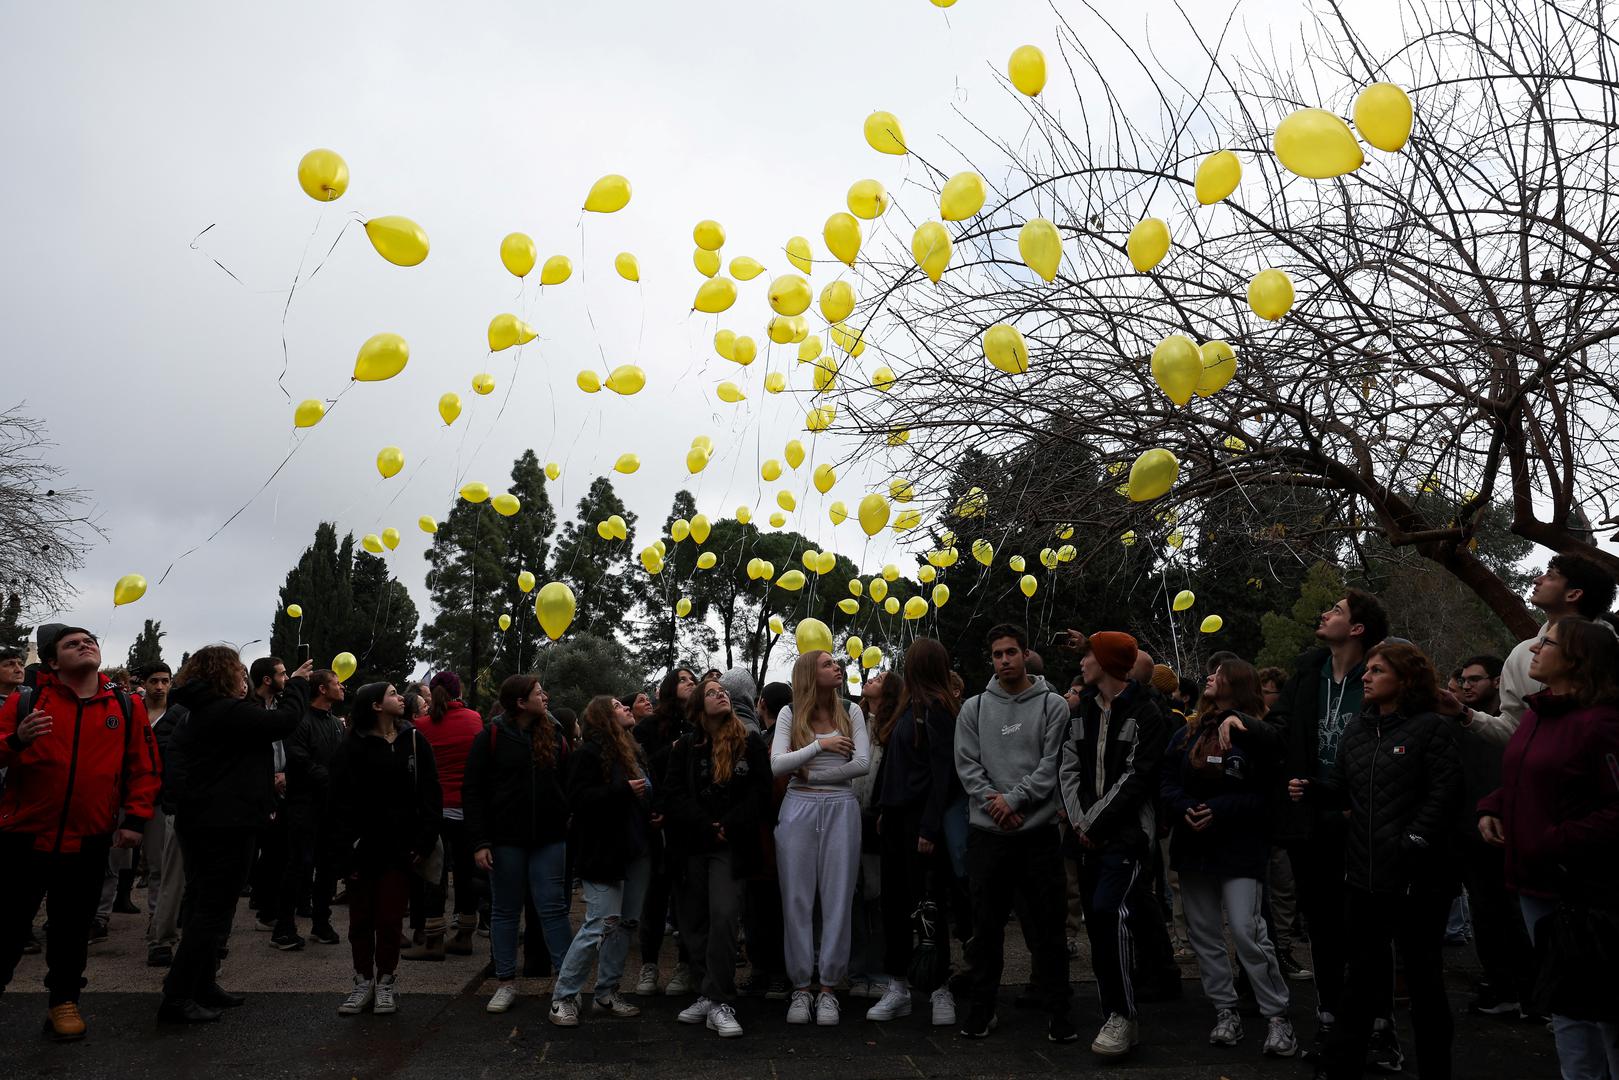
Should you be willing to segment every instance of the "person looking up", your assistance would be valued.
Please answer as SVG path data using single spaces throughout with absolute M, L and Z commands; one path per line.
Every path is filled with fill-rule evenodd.
M 345 699 L 345 686 L 330 669 L 312 671 L 309 680 L 312 695 L 307 712 L 295 730 L 284 741 L 286 796 L 283 811 L 287 820 L 287 862 L 276 894 L 279 907 L 272 941 L 299 938 L 296 916 L 300 898 L 308 895 L 311 920 L 311 937 L 322 944 L 335 945 L 340 940 L 330 921 L 335 886 L 330 841 L 331 765 L 345 734 L 342 722 L 332 715 L 333 706 Z
M 417 730 L 432 747 L 441 788 L 443 806 L 440 826 L 444 855 L 443 872 L 436 881 L 425 883 L 424 945 L 407 947 L 401 957 L 408 960 L 439 960 L 446 954 L 471 956 L 481 892 L 465 827 L 463 788 L 466 763 L 473 743 L 484 727 L 481 715 L 462 701 L 462 683 L 456 672 L 440 671 L 430 681 L 430 706 L 417 722 Z M 449 878 L 455 883 L 455 933 L 446 940 L 448 929 L 445 922 Z
M 641 963 L 635 993 L 644 997 L 658 992 L 658 964 L 675 890 L 672 885 L 685 856 L 670 846 L 670 837 L 663 832 L 664 816 L 660 803 L 667 788 L 665 774 L 673 743 L 688 730 L 687 712 L 698 680 L 690 669 L 679 667 L 672 669 L 658 685 L 656 706 L 651 714 L 637 722 L 634 734 L 646 757 L 653 794 L 650 845 L 652 872 L 640 921 L 640 947 Z M 685 940 L 677 940 L 677 964 L 664 993 L 674 996 L 697 992 Z M 678 903 L 674 906 L 678 926 Z

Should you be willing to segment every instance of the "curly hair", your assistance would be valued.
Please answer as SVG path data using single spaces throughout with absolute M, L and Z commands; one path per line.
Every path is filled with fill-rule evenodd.
M 558 727 L 549 715 L 542 715 L 531 724 L 529 733 L 532 749 L 532 759 L 535 765 L 545 768 L 553 766 L 557 759 Z M 499 699 L 505 716 L 514 722 L 521 702 L 525 701 L 540 680 L 532 674 L 513 674 L 501 684 Z
M 1438 676 L 1429 658 L 1416 646 L 1408 642 L 1385 642 L 1369 649 L 1366 659 L 1368 664 L 1373 657 L 1382 657 L 1392 670 L 1399 684 L 1397 707 L 1402 714 L 1410 716 L 1435 710 L 1438 698 Z
M 602 754 L 602 771 L 604 779 L 610 779 L 614 765 L 620 767 L 628 780 L 642 777 L 636 754 L 636 744 L 629 732 L 618 722 L 615 697 L 600 695 L 591 699 L 586 705 L 581 718 L 581 725 L 584 739 L 599 744 Z
M 236 649 L 221 644 L 203 647 L 189 657 L 174 678 L 173 684 L 176 689 L 194 682 L 207 686 L 224 697 L 237 697 L 247 671 Z
M 728 710 L 724 716 L 712 719 L 707 716 L 704 704 L 709 683 L 723 687 L 718 678 L 705 678 L 699 682 L 688 703 L 687 710 L 688 719 L 695 731 L 707 737 L 712 744 L 713 780 L 716 784 L 730 781 L 736 763 L 746 752 L 747 731 L 733 711 Z

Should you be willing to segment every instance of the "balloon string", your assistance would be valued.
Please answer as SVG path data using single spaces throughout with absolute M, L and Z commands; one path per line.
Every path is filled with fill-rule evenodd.
M 284 379 L 290 366 L 290 351 L 287 339 L 287 326 L 292 302 L 299 287 L 309 247 L 323 223 L 324 211 L 317 215 L 317 220 L 313 229 L 306 240 L 292 283 L 288 289 L 281 319 L 281 342 L 283 353 L 283 366 L 277 378 L 277 385 L 288 401 L 293 400 L 284 385 Z M 344 223 L 327 254 L 309 276 L 310 280 L 323 266 L 348 228 L 351 219 Z

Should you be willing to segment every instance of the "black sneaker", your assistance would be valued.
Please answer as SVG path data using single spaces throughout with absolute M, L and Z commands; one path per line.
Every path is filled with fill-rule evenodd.
M 340 937 L 330 923 L 317 923 L 311 927 L 310 937 L 317 942 L 324 945 L 336 945 L 340 943 Z
M 153 946 L 148 949 L 147 963 L 148 967 L 168 967 L 172 964 L 173 954 L 172 948 L 168 946 Z
M 984 1038 L 997 1026 L 997 1020 L 992 1008 L 974 1003 L 968 1010 L 966 1018 L 960 1029 L 960 1033 L 963 1037 L 979 1039 Z
M 1303 981 L 1311 979 L 1313 975 L 1312 970 L 1300 963 L 1290 951 L 1279 952 L 1278 960 L 1281 971 L 1285 978 L 1294 981 Z
M 108 921 L 96 919 L 92 922 L 88 934 L 88 944 L 95 944 L 104 942 L 108 939 L 109 933 Z
M 1520 1002 L 1516 1000 L 1507 1000 L 1507 996 L 1486 983 L 1480 985 L 1477 995 L 1469 1001 L 1467 1008 L 1468 1012 L 1475 1015 L 1496 1016 L 1512 1015 L 1517 1016 L 1520 1012 Z
M 1374 1029 L 1369 1047 L 1368 1063 L 1385 1072 L 1396 1073 L 1403 1071 L 1403 1055 L 1396 1032 L 1392 1024 Z
M 1302 1054 L 1305 1061 L 1320 1062 L 1325 1059 L 1325 1052 L 1332 1035 L 1333 1024 L 1318 1021 L 1316 1031 L 1309 1047 Z
M 1048 1025 L 1048 1040 L 1055 1043 L 1068 1043 L 1076 1041 L 1080 1036 L 1069 1016 L 1065 1014 L 1052 1017 Z
M 307 941 L 294 931 L 284 930 L 271 935 L 270 943 L 274 948 L 284 951 L 295 951 L 303 948 Z

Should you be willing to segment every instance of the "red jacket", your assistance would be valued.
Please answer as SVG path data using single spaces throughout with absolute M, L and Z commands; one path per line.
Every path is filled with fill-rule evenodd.
M 1501 787 L 1478 802 L 1479 813 L 1500 817 L 1506 841 L 1505 861 L 1506 885 L 1515 891 L 1545 898 L 1559 897 L 1571 883 L 1599 891 L 1619 886 L 1619 729 L 1619 710 L 1610 704 L 1580 709 L 1567 700 L 1545 692 L 1530 696 L 1524 714 L 1504 753 Z
M 143 701 L 130 697 L 129 724 L 112 684 L 104 679 L 93 697 L 82 702 L 50 673 L 40 671 L 31 707 L 49 712 L 54 722 L 51 733 L 24 746 L 14 737 L 21 719 L 17 714 L 21 694 L 13 694 L 0 709 L 0 766 L 9 768 L 8 782 L 0 803 L 0 831 L 32 835 L 35 851 L 78 852 L 82 839 L 110 835 L 121 826 L 139 831 L 151 819 L 162 782 L 159 755 Z
M 443 719 L 435 721 L 429 715 L 416 719 L 416 729 L 432 748 L 442 792 L 442 806 L 447 809 L 462 808 L 462 784 L 467 757 L 473 741 L 484 726 L 479 713 L 458 700 L 449 702 Z

